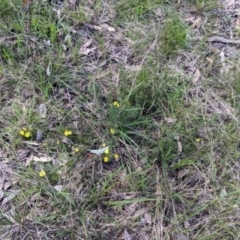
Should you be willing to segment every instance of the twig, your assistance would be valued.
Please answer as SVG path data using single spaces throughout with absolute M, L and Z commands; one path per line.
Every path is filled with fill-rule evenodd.
M 211 42 L 220 42 L 225 43 L 236 44 L 240 44 L 240 40 L 227 39 L 223 37 L 215 36 L 208 38 L 208 41 Z

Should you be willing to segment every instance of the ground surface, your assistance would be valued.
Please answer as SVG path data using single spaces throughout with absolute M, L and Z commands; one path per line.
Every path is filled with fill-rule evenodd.
M 240 150 L 239 139 L 240 73 L 239 69 L 240 1 L 194 0 L 128 0 L 110 1 L 91 0 L 40 1 L 0 0 L 0 210 L 0 239 L 61 239 L 132 240 L 167 239 L 175 240 L 240 239 Z

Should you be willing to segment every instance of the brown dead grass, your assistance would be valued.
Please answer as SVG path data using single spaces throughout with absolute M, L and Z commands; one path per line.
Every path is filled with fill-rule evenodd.
M 209 36 L 226 34 L 225 38 L 230 38 L 226 26 L 226 14 L 229 14 L 228 28 L 238 37 L 237 23 L 233 21 L 237 5 L 224 5 L 220 0 L 215 8 L 202 8 L 186 1 L 165 1 L 142 14 L 130 16 L 119 14 L 119 2 L 86 1 L 75 6 L 69 1 L 64 1 L 61 10 L 62 22 L 52 12 L 53 6 L 35 1 L 33 7 L 33 18 L 38 16 L 37 8 L 57 22 L 57 41 L 50 46 L 42 41 L 47 39 L 39 25 L 33 26 L 32 37 L 20 34 L 24 40 L 18 46 L 19 34 L 5 31 L 1 40 L 0 97 L 1 108 L 0 125 L 0 159 L 1 239 L 24 239 L 151 239 L 239 239 L 239 126 L 239 85 L 237 81 L 239 75 L 238 46 L 215 41 L 207 41 Z M 187 46 L 165 49 L 168 45 L 164 42 L 165 24 L 171 19 L 173 13 L 183 20 L 183 29 L 187 29 Z M 110 146 L 112 161 L 104 164 L 102 157 L 90 153 L 89 149 L 99 149 L 104 142 Z M 19 137 L 19 130 L 26 126 L 33 129 L 33 138 L 29 140 Z M 43 102 L 48 110 L 47 118 L 40 118 L 37 107 Z M 112 101 L 119 101 L 121 106 L 117 113 L 112 113 Z M 44 142 L 36 142 L 37 130 L 41 130 Z M 62 135 L 66 128 L 72 130 L 73 135 L 67 138 Z M 38 174 L 42 170 L 46 171 L 47 177 L 41 179 Z M 120 154 L 119 160 L 113 160 L 113 153 Z M 116 129 L 116 135 L 110 135 L 110 128 Z M 7 22 L 1 22 L 2 27 L 7 26 Z M 33 160 L 45 159 L 45 163 Z M 19 12 L 24 10 L 17 4 Z M 10 55 L 4 54 L 10 48 Z

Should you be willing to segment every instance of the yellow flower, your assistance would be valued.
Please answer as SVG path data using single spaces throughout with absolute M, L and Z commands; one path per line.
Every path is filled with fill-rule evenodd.
M 115 132 L 115 129 L 111 128 L 110 130 L 111 134 L 115 134 L 116 130 Z
M 79 152 L 81 150 L 78 148 L 76 148 L 74 149 L 75 153 Z
M 119 155 L 118 154 L 114 154 L 114 157 L 116 160 L 119 159 Z
M 30 138 L 32 134 L 30 130 L 27 130 L 27 128 L 22 128 L 19 132 L 20 135 L 26 138 Z
M 106 147 L 106 143 L 104 143 L 103 142 L 102 147 Z
M 200 142 L 201 140 L 201 138 L 197 138 L 196 141 L 196 142 Z
M 109 148 L 107 148 L 104 153 L 107 154 L 109 154 Z
M 109 162 L 109 158 L 105 156 L 104 159 L 103 157 L 104 162 Z
M 67 128 L 64 132 L 64 136 L 67 136 L 65 137 L 72 135 L 72 131 L 71 130 L 67 130 Z
M 113 107 L 114 106 L 118 108 L 120 107 L 120 103 L 119 105 L 118 101 L 114 101 L 113 103 Z
M 31 137 L 31 132 L 29 131 L 27 132 L 25 132 L 24 137 L 27 138 Z
M 24 130 L 20 130 L 19 133 L 21 136 L 24 136 L 25 134 Z
M 39 172 L 39 176 L 41 177 L 45 177 L 46 176 L 46 172 L 43 170 Z

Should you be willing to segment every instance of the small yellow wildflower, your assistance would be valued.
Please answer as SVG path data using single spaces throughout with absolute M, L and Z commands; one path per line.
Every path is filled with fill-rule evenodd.
M 19 132 L 20 135 L 26 138 L 30 138 L 32 134 L 31 131 L 26 129 L 27 128 L 22 128 Z
M 20 130 L 19 133 L 21 136 L 24 136 L 25 133 L 24 130 Z
M 115 129 L 111 128 L 110 130 L 111 134 L 115 134 L 116 130 L 115 132 Z
M 46 176 L 46 172 L 43 170 L 39 172 L 39 176 L 41 177 L 45 177 Z
M 201 138 L 196 138 L 196 142 L 200 142 L 201 140 Z
M 119 159 L 119 155 L 118 154 L 114 154 L 114 157 L 116 160 Z
M 104 162 L 109 162 L 109 158 L 105 156 L 104 159 L 103 157 Z
M 31 132 L 29 131 L 27 132 L 25 132 L 24 137 L 26 138 L 30 138 L 31 136 Z
M 72 135 L 72 131 L 71 130 L 67 130 L 67 128 L 64 132 L 64 136 L 67 136 L 65 137 Z
M 102 147 L 106 147 L 106 143 L 104 143 L 103 142 Z
M 74 149 L 75 153 L 79 152 L 81 150 L 78 148 L 76 148 Z
M 104 153 L 107 154 L 109 154 L 109 148 L 107 148 Z
M 118 108 L 120 107 L 120 103 L 119 105 L 118 101 L 114 101 L 113 103 L 113 107 L 114 106 Z
M 48 143 L 44 142 L 43 141 L 42 146 L 47 146 L 47 144 Z

